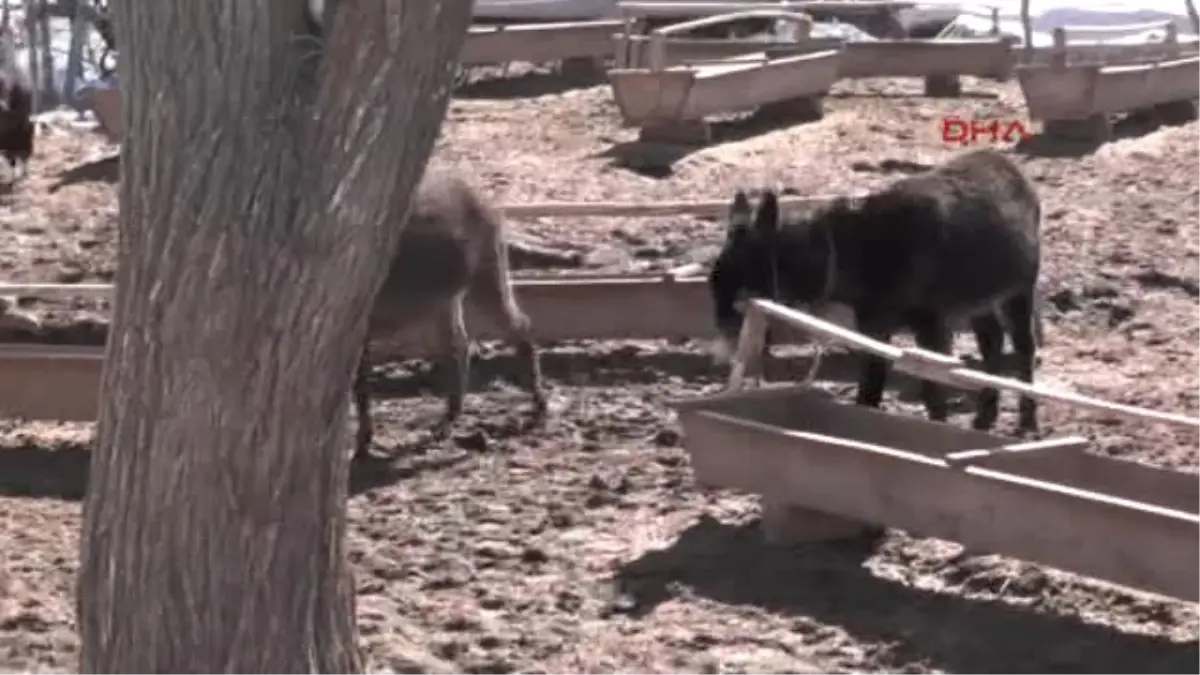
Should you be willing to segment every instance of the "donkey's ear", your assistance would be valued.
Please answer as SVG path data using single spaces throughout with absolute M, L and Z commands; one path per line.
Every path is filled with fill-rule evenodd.
M 778 232 L 780 213 L 778 198 L 774 190 L 768 190 L 764 192 L 754 219 L 753 228 L 756 234 L 768 241 L 774 241 Z
M 728 216 L 728 229 L 731 234 L 737 232 L 749 230 L 753 216 L 752 210 L 748 197 L 744 191 L 738 190 L 733 199 Z

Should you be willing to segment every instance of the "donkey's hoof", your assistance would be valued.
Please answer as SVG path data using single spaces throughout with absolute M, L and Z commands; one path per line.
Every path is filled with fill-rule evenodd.
M 374 439 L 370 437 L 360 437 L 356 440 L 355 451 L 352 457 L 353 461 L 367 460 L 371 459 L 372 455 L 370 450 Z
M 998 418 L 998 414 L 987 411 L 976 413 L 972 420 L 972 429 L 978 431 L 990 431 L 994 426 Z
M 549 415 L 546 413 L 539 414 L 535 413 L 527 418 L 523 424 L 519 427 L 519 433 L 528 433 L 545 428 L 549 420 Z
M 431 430 L 430 434 L 434 440 L 441 441 L 448 439 L 453 433 L 456 428 L 459 417 L 458 414 L 451 415 L 447 414 L 436 423 Z

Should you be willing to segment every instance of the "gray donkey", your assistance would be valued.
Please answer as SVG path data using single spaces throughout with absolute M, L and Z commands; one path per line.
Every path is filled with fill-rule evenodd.
M 464 301 L 468 301 L 508 332 L 525 367 L 524 386 L 531 392 L 534 405 L 534 423 L 543 419 L 547 408 L 538 355 L 531 336 L 530 322 L 517 303 L 511 287 L 508 245 L 503 216 L 463 179 L 454 175 L 427 173 L 417 190 L 411 212 L 387 277 L 377 296 L 353 388 L 354 403 L 359 420 L 355 458 L 368 458 L 373 436 L 368 381 L 370 344 L 428 320 L 437 321 L 446 350 L 445 361 L 450 373 L 446 394 L 447 408 L 442 427 L 447 429 L 461 414 L 468 381 L 469 340 L 464 321 Z
M 950 354 L 954 324 L 970 322 L 987 372 L 997 373 L 1001 367 L 1006 331 L 1019 358 L 1019 377 L 1031 383 L 1040 336 L 1040 304 L 1036 288 L 1040 265 L 1040 201 L 1033 185 L 1010 159 L 994 150 L 966 152 L 927 172 L 905 178 L 862 199 L 838 199 L 805 218 L 781 215 L 776 194 L 767 190 L 754 212 L 745 193 L 734 196 L 726 240 L 709 276 L 717 326 L 726 345 L 736 339 L 743 319 L 736 304 L 742 294 L 809 306 L 819 312 L 833 304 L 852 307 L 858 331 L 885 342 L 899 329 L 910 328 L 919 347 Z M 879 407 L 890 363 L 868 355 L 860 375 L 856 404 Z M 944 388 L 935 382 L 922 382 L 922 397 L 931 420 L 946 420 L 948 407 Z M 973 427 L 990 430 L 998 415 L 998 391 L 987 388 L 980 393 Z M 1037 400 L 1022 395 L 1019 408 L 1020 429 L 1037 430 Z

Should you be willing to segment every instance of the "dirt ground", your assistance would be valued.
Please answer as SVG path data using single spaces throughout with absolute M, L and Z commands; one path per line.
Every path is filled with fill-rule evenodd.
M 667 398 L 717 390 L 723 377 L 697 345 L 585 343 L 549 347 L 543 360 L 554 391 L 554 417 L 547 429 L 524 436 L 515 431 L 529 404 L 515 384 L 507 352 L 486 346 L 475 361 L 467 418 L 452 439 L 433 443 L 422 432 L 441 408 L 426 367 L 408 362 L 378 370 L 379 453 L 396 452 L 396 460 L 356 469 L 351 504 L 351 550 L 358 586 L 359 626 L 371 670 L 413 671 L 409 642 L 425 646 L 446 664 L 472 672 L 1195 672 L 1200 632 L 1196 608 L 998 556 L 974 555 L 953 544 L 891 532 L 874 551 L 843 544 L 770 549 L 761 542 L 755 497 L 697 490 Z M 722 127 L 720 143 L 680 157 L 668 175 L 646 176 L 625 166 L 634 131 L 622 128 L 608 86 L 566 89 L 553 76 L 535 74 L 471 86 L 454 102 L 434 160 L 467 171 L 504 203 L 556 200 L 648 200 L 726 198 L 735 187 L 774 184 L 807 196 L 862 191 L 949 156 L 937 123 L 944 115 L 1022 117 L 1023 103 L 1015 87 L 968 81 L 964 98 L 924 99 L 918 81 L 870 81 L 838 85 L 820 122 L 770 130 Z M 1129 134 L 1092 152 L 1033 145 L 1038 154 L 1016 154 L 1039 187 L 1045 202 L 1047 337 L 1039 376 L 1106 399 L 1196 415 L 1198 410 L 1197 123 Z M 0 671 L 68 672 L 76 663 L 73 592 L 79 520 L 91 426 L 6 423 L 0 440 Z M 43 132 L 28 182 L 0 196 L 0 279 L 88 283 L 110 279 L 113 268 L 116 204 L 110 171 L 75 176 L 55 190 L 64 173 L 112 150 L 93 135 L 55 124 Z M 584 265 L 597 269 L 654 269 L 706 258 L 720 241 L 721 223 L 683 217 L 656 219 L 549 219 L 514 223 L 515 232 L 583 255 Z M 1095 452 L 1197 473 L 1197 435 L 1046 404 L 1042 414 L 1047 434 L 1091 437 Z M 59 321 L 83 323 L 70 339 L 88 340 L 107 309 L 89 300 L 54 306 L 25 303 Z M 1000 431 L 1014 428 L 1013 402 L 1006 397 Z M 891 396 L 886 406 L 919 415 L 919 408 Z M 955 420 L 966 425 L 968 405 Z

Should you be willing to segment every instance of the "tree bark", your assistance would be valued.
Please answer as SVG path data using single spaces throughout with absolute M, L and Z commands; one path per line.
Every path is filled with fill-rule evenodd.
M 101 409 L 85 504 L 78 595 L 82 672 L 359 672 L 352 582 L 344 554 L 349 463 L 346 412 L 351 381 L 371 310 L 445 112 L 457 56 L 472 14 L 472 0 L 352 0 L 328 12 L 323 47 L 311 35 L 305 0 L 113 0 L 123 102 L 119 252 L 112 326 L 101 384 Z

